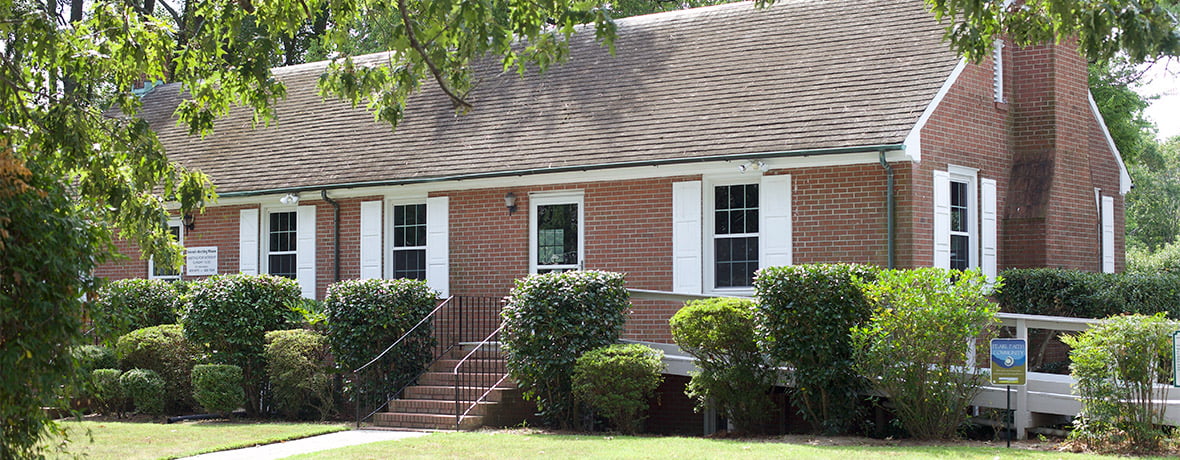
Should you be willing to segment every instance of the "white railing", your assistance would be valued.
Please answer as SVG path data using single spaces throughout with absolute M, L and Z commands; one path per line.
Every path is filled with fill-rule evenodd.
M 1064 416 L 1072 419 L 1081 409 L 1080 399 L 1072 393 L 1073 378 L 1068 375 L 1028 372 L 1025 386 L 1013 386 L 1011 391 L 1013 415 L 1013 427 L 1019 439 L 1025 439 L 1028 429 L 1046 421 Z M 1005 313 L 996 314 L 1004 326 L 1013 327 L 1017 338 L 1029 338 L 1029 329 L 1038 329 L 1071 332 L 1083 331 L 1102 320 L 1092 319 Z M 666 373 L 673 375 L 686 375 L 696 369 L 692 357 L 673 344 L 638 342 L 663 351 L 665 355 L 664 362 L 667 367 Z M 973 402 L 978 407 L 1002 409 L 1006 408 L 1007 387 L 986 385 Z M 1156 401 L 1165 404 L 1165 422 L 1180 427 L 1180 399 L 1170 399 L 1170 385 L 1156 385 Z M 631 297 L 635 299 L 682 302 L 711 296 L 631 289 Z M 967 366 L 974 366 L 975 362 L 967 362 Z

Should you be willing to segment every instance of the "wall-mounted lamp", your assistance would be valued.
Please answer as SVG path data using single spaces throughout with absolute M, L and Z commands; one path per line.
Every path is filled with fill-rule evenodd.
M 279 202 L 286 205 L 293 205 L 299 203 L 299 196 L 293 193 L 289 193 L 284 196 L 280 198 Z
M 747 161 L 738 165 L 738 171 L 743 174 L 748 170 L 755 168 L 760 172 L 765 172 L 769 171 L 770 167 L 764 162 L 760 160 L 755 161 Z
M 509 214 L 511 215 L 517 210 L 516 199 L 516 195 L 512 192 L 508 192 L 504 197 L 504 202 Z
M 192 231 L 195 227 L 195 216 L 191 213 L 187 213 L 183 215 L 182 220 L 184 227 L 187 231 Z

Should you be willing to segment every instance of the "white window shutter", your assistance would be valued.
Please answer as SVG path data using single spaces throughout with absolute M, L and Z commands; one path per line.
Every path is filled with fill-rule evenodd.
M 384 254 L 382 250 L 382 217 L 383 201 L 368 201 L 360 203 L 359 275 L 360 279 L 367 279 L 382 278 L 382 262 Z
M 945 171 L 933 171 L 933 267 L 950 269 L 950 184 L 949 173 Z
M 303 297 L 312 299 L 316 298 L 316 206 L 297 206 L 296 245 L 296 280 L 300 285 Z
M 672 197 L 673 224 L 672 233 L 673 271 L 673 291 L 680 293 L 702 293 L 702 183 L 699 181 L 673 182 Z
M 759 212 L 759 246 L 760 250 L 759 259 L 759 268 L 790 265 L 792 261 L 791 183 L 791 176 L 787 175 L 764 176 L 760 183 Z
M 1102 254 L 1102 269 L 1104 273 L 1114 273 L 1115 269 L 1114 216 L 1114 202 L 1113 197 L 1103 196 L 1101 200 Z
M 980 183 L 981 187 L 981 236 L 980 240 L 981 264 L 981 269 L 989 282 L 995 281 L 997 273 L 997 188 L 996 181 L 992 179 L 981 179 Z
M 450 297 L 449 288 L 449 197 L 444 196 L 438 197 L 426 198 L 426 224 L 427 228 L 426 245 L 426 282 L 430 288 L 439 292 L 442 298 Z
M 239 259 L 239 271 L 244 274 L 253 275 L 258 274 L 259 266 L 259 209 L 241 209 L 240 214 Z

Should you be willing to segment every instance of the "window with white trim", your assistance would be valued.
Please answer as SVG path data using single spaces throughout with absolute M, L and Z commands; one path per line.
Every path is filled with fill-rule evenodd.
M 427 223 L 426 204 L 393 205 L 392 277 L 420 280 L 426 280 L 427 266 L 426 258 L 427 246 Z
M 950 175 L 949 187 L 950 201 L 950 268 L 964 270 L 980 266 L 977 249 L 979 243 L 978 234 L 977 216 L 979 212 L 976 195 L 976 180 L 977 174 L 974 169 L 952 167 L 948 168 Z
M 267 263 L 267 274 L 293 279 L 297 279 L 297 211 L 292 211 L 269 212 L 267 223 L 267 249 L 265 259 Z
M 530 268 L 532 273 L 562 272 L 581 269 L 584 258 L 583 211 L 583 195 L 581 191 L 550 194 L 530 195 Z
M 712 230 L 710 240 L 712 267 L 712 287 L 716 289 L 752 287 L 752 280 L 754 273 L 759 267 L 759 185 L 754 183 L 717 185 L 711 187 L 712 201 Z
M 171 281 L 180 280 L 183 267 L 179 269 L 173 269 L 155 265 L 154 260 L 149 259 L 149 279 L 159 279 Z M 180 220 L 170 219 L 168 224 L 170 232 L 178 243 L 183 246 L 184 242 L 184 232 Z
M 996 277 L 998 256 L 997 247 L 997 182 L 992 179 L 978 177 L 978 169 L 951 165 L 946 170 L 933 172 L 933 267 L 962 270 L 978 268 L 991 280 Z

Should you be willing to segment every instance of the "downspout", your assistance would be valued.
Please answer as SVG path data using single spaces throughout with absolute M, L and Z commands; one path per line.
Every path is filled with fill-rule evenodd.
M 882 149 L 879 153 L 880 162 L 886 172 L 887 184 L 886 197 L 887 219 L 887 246 L 888 268 L 891 269 L 895 268 L 895 237 L 894 216 L 895 212 L 894 197 L 894 171 L 892 167 L 886 160 L 886 150 Z
M 334 217 L 333 221 L 334 229 L 334 282 L 338 282 L 341 280 L 340 247 L 340 206 L 338 202 L 328 197 L 326 189 L 320 191 L 322 199 L 333 206 L 334 210 Z

